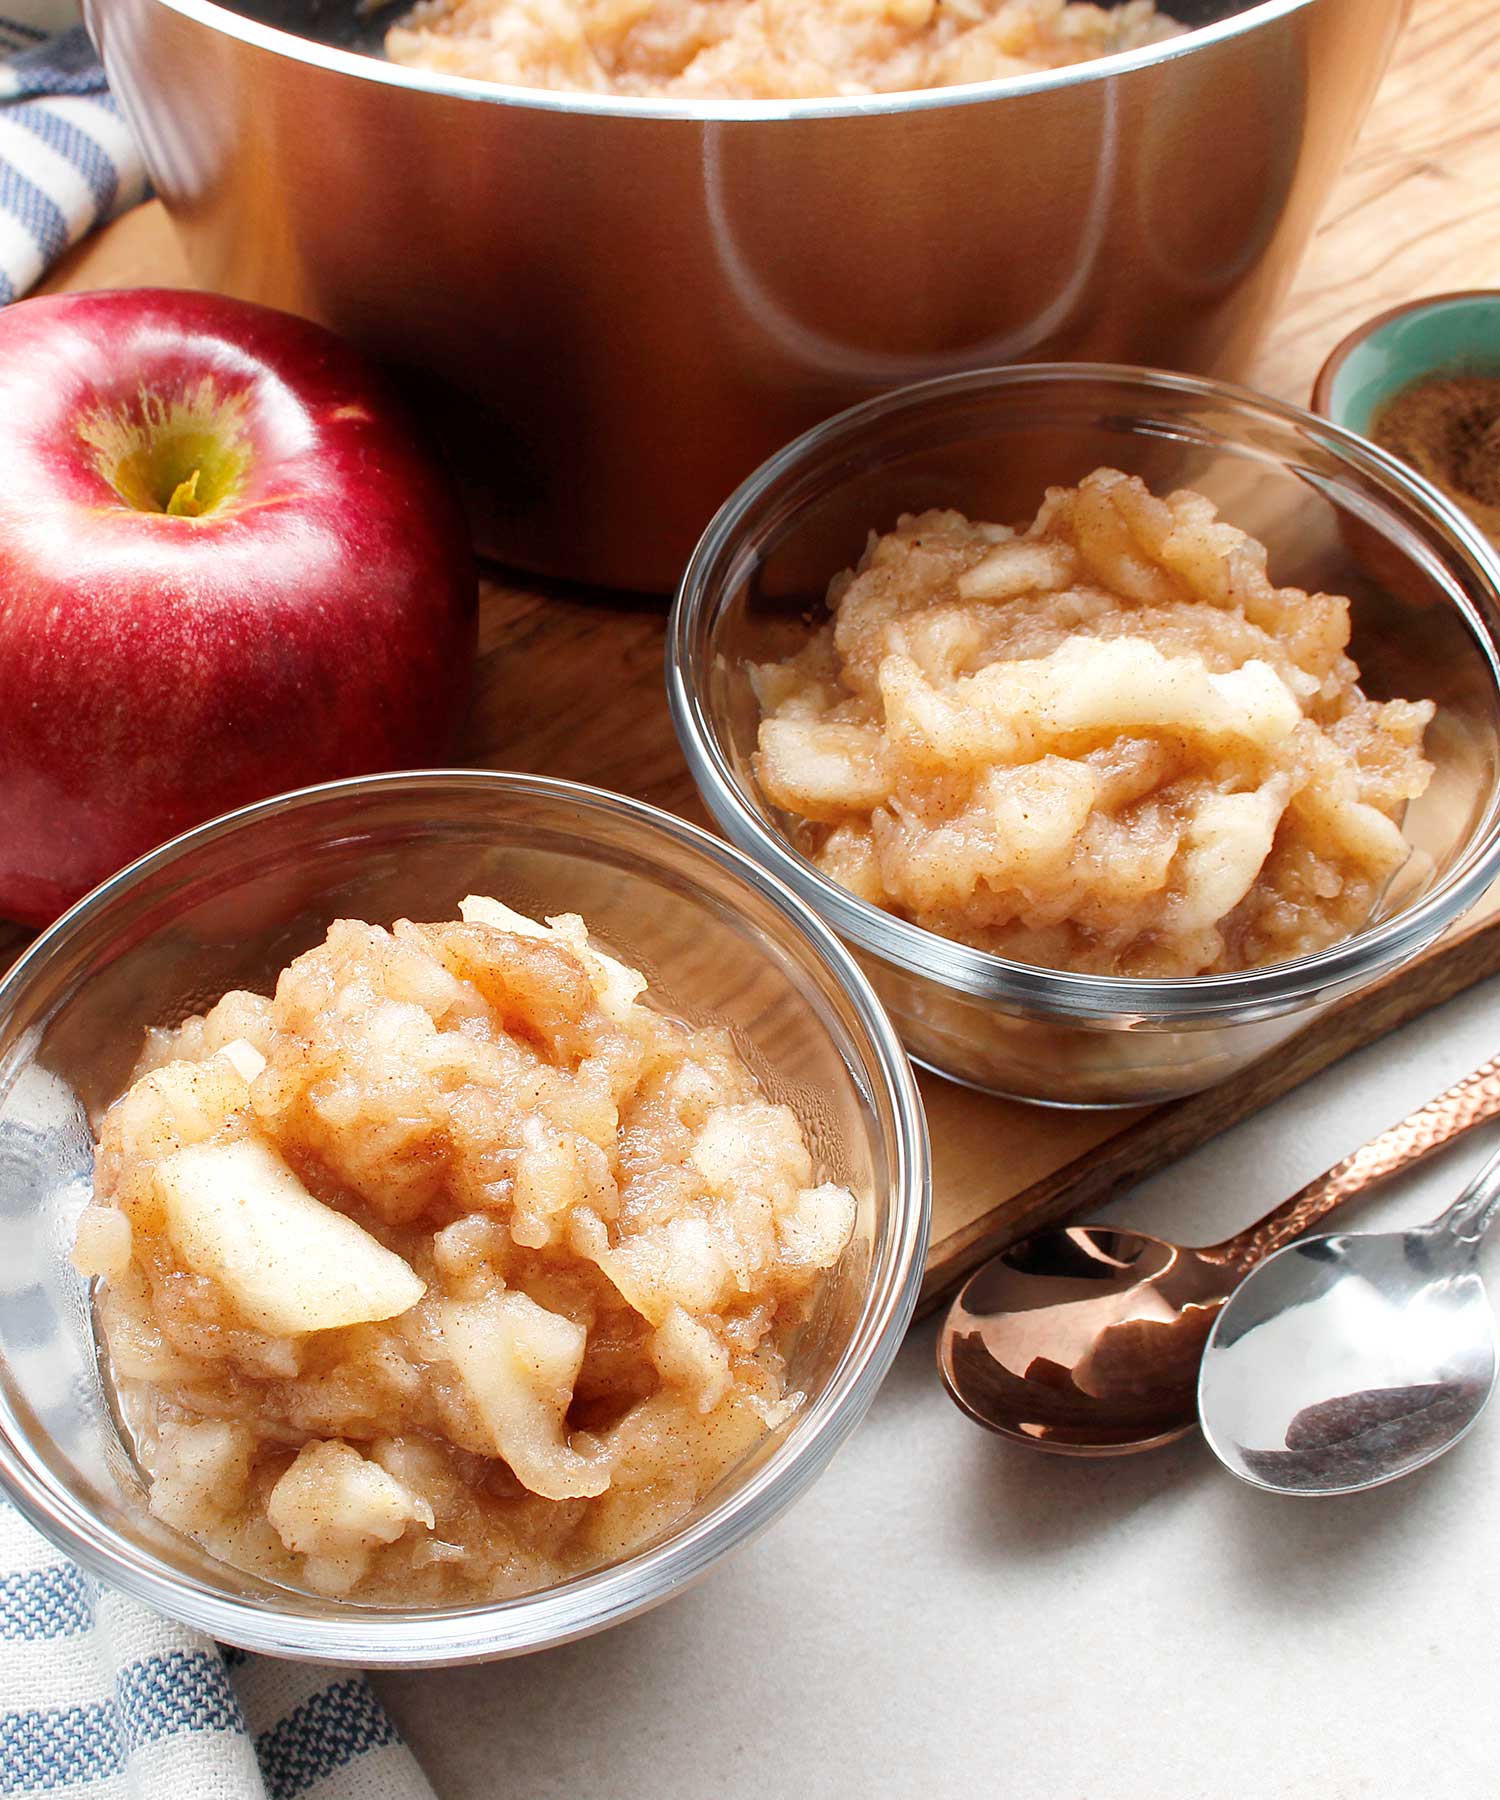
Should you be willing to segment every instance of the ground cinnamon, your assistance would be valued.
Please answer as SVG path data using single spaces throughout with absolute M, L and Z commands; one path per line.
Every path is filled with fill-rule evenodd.
M 1488 534 L 1500 541 L 1500 375 L 1448 375 L 1423 378 L 1400 390 L 1377 414 L 1371 434 L 1378 444 L 1402 458 L 1464 507 Z

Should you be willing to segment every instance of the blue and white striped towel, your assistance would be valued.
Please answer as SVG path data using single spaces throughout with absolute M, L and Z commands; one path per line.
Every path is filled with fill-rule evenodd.
M 0 1796 L 13 1800 L 77 1796 L 79 1800 L 432 1800 L 431 1790 L 361 1674 L 231 1652 L 99 1584 L 68 1562 L 0 1497 Z M 82 29 L 47 38 L 38 28 L 0 18 L 0 304 L 22 295 L 67 247 L 145 193 L 141 164 Z
M 432 1792 L 362 1675 L 227 1651 L 92 1580 L 64 1559 L 0 1498 L 0 1795 L 28 1800 L 73 1796 L 81 1800 L 432 1800 Z
M 146 186 L 141 161 L 83 28 L 79 27 L 48 38 L 38 27 L 0 17 L 0 305 L 24 295 L 63 252 L 97 225 L 144 197 Z

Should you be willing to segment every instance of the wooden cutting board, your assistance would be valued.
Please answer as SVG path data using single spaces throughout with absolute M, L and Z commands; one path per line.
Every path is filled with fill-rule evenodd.
M 1406 35 L 1292 295 L 1254 370 L 1253 381 L 1275 395 L 1304 402 L 1323 356 L 1352 325 L 1403 298 L 1467 287 L 1500 286 L 1500 239 L 1493 196 L 1500 181 L 1500 36 L 1494 29 L 1494 0 L 1416 0 Z M 931 1305 L 979 1258 L 1036 1225 L 1087 1207 L 1212 1136 L 1342 1055 L 1500 969 L 1500 892 L 1452 935 L 1377 989 L 1346 1003 L 1272 1059 L 1204 1097 L 1128 1113 L 1066 1115 L 987 1098 L 923 1075 L 936 1162 L 934 1223 L 925 1298 Z M 670 727 L 661 680 L 663 605 L 494 575 L 485 582 L 478 688 L 465 749 L 474 765 L 545 772 L 619 790 L 704 821 Z M 191 284 L 161 207 L 137 208 L 76 251 L 52 279 L 53 288 Z M 0 968 L 19 951 L 24 935 L 0 924 Z

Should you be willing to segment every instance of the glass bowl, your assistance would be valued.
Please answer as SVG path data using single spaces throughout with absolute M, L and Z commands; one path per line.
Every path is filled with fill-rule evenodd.
M 917 1061 L 960 1082 L 1028 1101 L 1087 1107 L 1162 1102 L 1226 1079 L 1436 940 L 1500 873 L 1500 680 L 1495 641 L 1500 561 L 1475 528 L 1431 486 L 1364 440 L 1302 410 L 1209 380 L 1118 366 L 1044 364 L 986 370 L 910 387 L 852 409 L 798 439 L 740 486 L 701 538 L 678 591 L 668 636 L 667 679 L 675 727 L 705 804 L 730 839 L 797 891 L 855 950 Z M 944 506 L 1005 523 L 1032 518 L 1047 484 L 1071 484 L 1102 464 L 1141 476 L 1157 493 L 1188 485 L 1213 497 L 1226 517 L 1266 543 L 1277 583 L 1346 594 L 1352 599 L 1352 652 L 1373 697 L 1432 697 L 1440 708 L 1427 737 L 1434 781 L 1406 813 L 1405 830 L 1418 849 L 1362 932 L 1313 956 L 1231 975 L 1129 981 L 1020 964 L 947 940 L 861 901 L 823 876 L 790 842 L 791 823 L 758 794 L 751 765 L 760 715 L 747 665 L 784 656 L 804 642 L 832 575 L 856 562 L 870 529 L 890 529 L 900 513 Z
M 925 1126 L 911 1070 L 888 1020 L 849 954 L 792 893 L 724 843 L 648 806 L 573 784 L 522 775 L 453 771 L 372 777 L 316 787 L 241 810 L 176 839 L 103 885 L 45 933 L 0 984 L 0 1481 L 29 1520 L 95 1575 L 189 1625 L 256 1651 L 373 1666 L 432 1666 L 513 1654 L 570 1640 L 632 1615 L 673 1594 L 759 1530 L 811 1482 L 866 1410 L 898 1347 L 919 1291 L 930 1206 Z M 235 986 L 261 986 L 339 917 L 443 919 L 467 892 L 488 893 L 534 915 L 570 909 L 650 977 L 655 1002 L 690 1022 L 724 1022 L 769 1091 L 795 1108 L 820 1161 L 860 1202 L 855 1239 L 800 1340 L 790 1374 L 807 1401 L 667 1535 L 617 1563 L 532 1595 L 461 1609 L 395 1611 L 300 1593 L 232 1569 L 148 1515 L 143 1485 L 118 1438 L 97 1360 L 87 1291 L 67 1261 L 74 1219 L 89 1194 L 92 1116 L 122 1089 L 147 1026 L 173 1023 Z

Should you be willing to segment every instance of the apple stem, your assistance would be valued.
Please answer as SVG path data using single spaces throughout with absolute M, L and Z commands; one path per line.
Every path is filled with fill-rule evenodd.
M 197 517 L 200 511 L 196 496 L 201 470 L 195 468 L 190 476 L 175 487 L 165 509 L 166 513 L 172 516 Z

